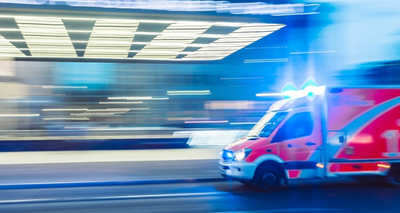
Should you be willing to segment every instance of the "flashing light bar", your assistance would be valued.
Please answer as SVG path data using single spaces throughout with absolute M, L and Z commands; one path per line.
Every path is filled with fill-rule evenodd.
M 291 90 L 283 91 L 282 94 L 285 98 L 299 98 L 309 96 L 321 95 L 322 94 L 325 92 L 326 86 L 309 86 L 301 90 Z

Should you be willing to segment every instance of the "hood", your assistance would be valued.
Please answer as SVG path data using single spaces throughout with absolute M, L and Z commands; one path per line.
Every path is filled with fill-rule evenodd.
M 257 139 L 251 139 L 251 137 L 244 137 L 233 143 L 226 146 L 225 147 L 224 149 L 234 151 L 234 152 L 243 149 L 248 148 L 252 148 L 258 144 L 258 143 L 262 141 L 263 144 L 267 142 L 266 140 L 270 140 L 267 138 L 261 138 L 261 137 Z

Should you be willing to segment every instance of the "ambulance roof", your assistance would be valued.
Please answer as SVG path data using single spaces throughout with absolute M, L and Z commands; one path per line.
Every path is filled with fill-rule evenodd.
M 311 99 L 308 97 L 302 97 L 298 98 L 294 98 L 281 100 L 276 102 L 270 106 L 269 111 L 284 111 L 289 110 L 295 108 L 308 106 L 312 103 L 312 99 Z

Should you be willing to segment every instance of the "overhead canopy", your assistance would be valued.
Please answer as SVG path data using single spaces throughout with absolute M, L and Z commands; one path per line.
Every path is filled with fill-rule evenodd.
M 102 59 L 149 60 L 175 60 L 179 61 L 202 60 L 220 60 L 285 26 L 277 24 L 239 22 L 188 21 L 134 19 L 126 18 L 116 18 L 56 16 L 31 16 L 2 14 L 0 18 L 0 57 L 27 58 L 69 58 Z

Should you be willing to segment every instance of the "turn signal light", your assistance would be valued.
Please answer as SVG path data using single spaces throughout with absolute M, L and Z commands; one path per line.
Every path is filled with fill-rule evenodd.
M 380 168 L 390 169 L 391 166 L 387 164 L 385 164 L 380 163 L 376 165 Z

